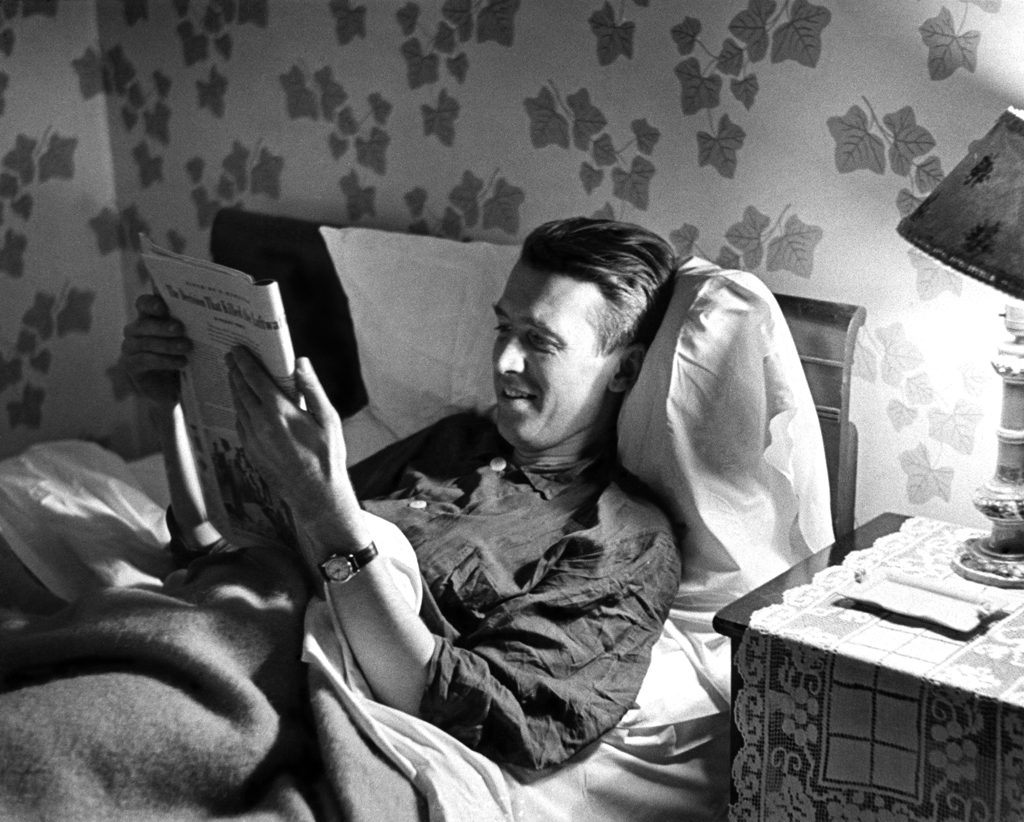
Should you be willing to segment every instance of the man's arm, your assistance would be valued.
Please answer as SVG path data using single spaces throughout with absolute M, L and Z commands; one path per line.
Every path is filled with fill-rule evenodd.
M 304 411 L 282 394 L 256 358 L 245 348 L 236 348 L 229 357 L 229 372 L 241 443 L 264 479 L 291 507 L 297 527 L 301 553 L 310 575 L 319 580 L 319 564 L 335 553 L 354 553 L 367 545 L 372 539 L 346 468 L 346 449 L 340 417 L 330 403 L 307 358 L 298 359 L 296 371 L 297 383 L 309 409 Z M 417 714 L 426 683 L 427 667 L 434 650 L 434 637 L 406 602 L 381 564 L 372 563 L 345 584 L 328 583 L 329 601 L 374 692 L 382 702 L 411 714 Z

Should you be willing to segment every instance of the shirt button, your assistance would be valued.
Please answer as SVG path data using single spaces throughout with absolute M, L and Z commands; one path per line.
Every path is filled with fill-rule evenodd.
M 420 499 L 414 499 L 409 502 L 408 506 L 413 509 L 421 510 L 427 508 L 427 501 Z
M 502 457 L 498 456 L 491 459 L 488 466 L 495 472 L 502 472 L 507 466 L 507 461 Z

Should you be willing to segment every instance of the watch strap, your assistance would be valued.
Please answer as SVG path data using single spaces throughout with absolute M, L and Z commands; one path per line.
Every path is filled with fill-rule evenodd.
M 378 549 L 372 540 L 367 546 L 355 552 L 339 552 L 333 554 L 319 564 L 320 574 L 326 582 L 341 582 L 346 581 L 356 574 L 378 556 Z M 328 566 L 338 560 L 343 560 L 348 563 L 350 570 L 349 575 L 343 579 L 333 577 L 328 571 Z

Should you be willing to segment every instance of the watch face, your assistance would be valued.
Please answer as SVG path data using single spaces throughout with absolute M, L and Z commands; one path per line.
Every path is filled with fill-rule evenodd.
M 354 565 L 350 558 L 346 556 L 333 556 L 327 560 L 321 565 L 321 569 L 325 578 L 329 581 L 336 582 L 344 582 L 351 578 L 358 570 Z

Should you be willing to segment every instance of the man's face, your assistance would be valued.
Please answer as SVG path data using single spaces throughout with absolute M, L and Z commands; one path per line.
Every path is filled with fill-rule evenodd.
M 624 391 L 616 377 L 625 347 L 606 355 L 600 352 L 597 324 L 606 305 L 597 285 L 563 275 L 538 271 L 519 262 L 513 267 L 503 293 L 495 307 L 497 330 L 492 356 L 499 431 L 525 462 L 539 458 L 576 459 L 591 444 L 611 434 L 618 406 L 616 391 Z

